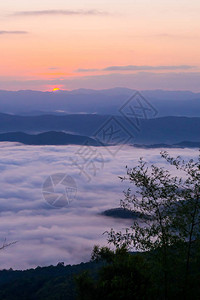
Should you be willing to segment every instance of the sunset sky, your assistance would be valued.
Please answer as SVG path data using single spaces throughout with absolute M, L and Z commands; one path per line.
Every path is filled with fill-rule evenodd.
M 99 89 L 120 86 L 139 89 L 153 89 L 158 88 L 200 91 L 200 22 L 199 18 L 200 10 L 200 0 L 185 1 L 159 0 L 109 0 L 84 1 L 48 0 L 8 0 L 0 2 L 0 54 L 1 58 L 0 71 L 0 89 L 13 90 L 29 89 L 46 91 L 56 88 L 66 89 L 85 88 Z

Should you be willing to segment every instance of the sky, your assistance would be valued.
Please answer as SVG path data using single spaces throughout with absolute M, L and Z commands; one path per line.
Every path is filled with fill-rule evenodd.
M 136 89 L 154 89 L 158 88 L 200 91 L 199 85 L 200 77 L 200 22 L 199 18 L 200 4 L 199 0 L 179 0 L 175 1 L 169 0 L 122 0 L 114 1 L 98 0 L 94 1 L 38 0 L 9 0 L 0 2 L 0 55 L 1 59 L 0 70 L 0 89 L 13 90 L 30 89 L 35 90 L 50 91 L 56 88 L 64 89 L 89 88 L 99 89 L 120 86 Z
M 99 147 L 98 151 L 103 155 L 104 165 L 94 176 L 90 173 L 91 179 L 82 174 L 76 166 L 71 164 L 71 158 L 80 146 L 28 146 L 12 143 L 1 143 L 0 170 L 1 174 L 0 181 L 0 200 L 1 204 L 0 219 L 0 245 L 2 245 L 5 238 L 7 243 L 18 241 L 17 243 L 1 251 L 0 260 L 1 268 L 25 269 L 40 266 L 56 265 L 59 261 L 67 264 L 74 264 L 89 260 L 94 244 L 107 245 L 107 238 L 104 232 L 112 229 L 122 231 L 133 223 L 129 220 L 122 220 L 101 216 L 100 213 L 110 208 L 119 207 L 120 199 L 124 199 L 123 192 L 129 187 L 134 188 L 126 182 L 121 182 L 118 176 L 126 176 L 126 165 L 130 168 L 134 167 L 142 155 L 149 164 L 156 164 L 170 169 L 173 175 L 182 175 L 173 166 L 169 166 L 160 155 L 160 149 L 134 149 L 130 147 L 123 147 L 114 158 L 108 151 L 106 147 Z M 77 195 L 70 204 L 65 207 L 57 208 L 50 206 L 43 196 L 43 185 L 50 176 L 58 173 L 69 175 L 75 180 L 77 188 Z M 178 155 L 186 159 L 197 158 L 199 149 L 168 149 L 169 154 L 174 157 Z

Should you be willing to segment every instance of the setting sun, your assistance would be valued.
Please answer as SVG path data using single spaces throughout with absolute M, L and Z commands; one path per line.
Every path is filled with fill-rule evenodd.
M 53 92 L 60 90 L 59 88 L 53 88 Z

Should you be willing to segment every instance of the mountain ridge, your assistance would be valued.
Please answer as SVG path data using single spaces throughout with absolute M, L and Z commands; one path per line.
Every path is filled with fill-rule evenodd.
M 94 113 L 101 114 L 107 111 L 108 114 L 116 114 L 120 115 L 120 109 L 124 103 L 125 103 L 137 92 L 133 89 L 116 87 L 112 89 L 97 90 L 77 89 L 79 90 L 66 91 L 46 92 L 26 90 L 16 91 L 10 91 L 0 90 L 0 112 L 19 114 L 31 114 L 37 110 L 39 114 L 54 113 L 58 111 L 62 111 L 65 113 Z M 160 116 L 173 115 L 188 116 L 192 117 L 199 116 L 200 106 L 200 93 L 196 93 L 189 91 L 178 91 L 156 90 L 144 90 L 140 92 L 144 98 L 152 105 L 156 108 Z
M 200 138 L 200 117 L 163 117 L 151 119 L 138 119 L 139 123 L 139 128 L 135 128 L 135 119 L 130 119 L 128 121 L 123 117 L 108 115 L 86 114 L 76 114 L 60 116 L 51 115 L 37 116 L 20 116 L 4 114 L 0 114 L 0 133 L 17 132 L 23 132 L 29 134 L 37 134 L 50 131 L 65 132 L 65 133 L 89 137 L 95 139 L 98 131 L 102 129 L 109 120 L 114 120 L 119 129 L 124 128 L 120 134 L 123 135 L 123 133 L 130 135 L 134 141 L 131 144 L 144 144 L 148 145 L 164 143 L 165 144 L 176 144 L 184 141 L 191 142 L 199 142 Z
M 87 136 L 83 136 L 70 134 L 63 132 L 53 131 L 45 132 L 33 135 L 34 134 L 29 134 L 22 132 L 16 132 L 0 133 L 0 142 L 16 142 L 21 143 L 27 145 L 81 145 L 98 146 L 102 146 L 96 139 L 91 138 Z M 190 141 L 183 141 L 173 144 L 152 144 L 148 145 L 144 144 L 136 144 L 128 142 L 124 144 L 138 148 L 143 148 L 147 149 L 156 148 L 200 148 L 200 141 L 196 142 Z M 103 146 L 107 146 L 112 146 L 115 144 L 107 144 Z M 115 146 L 121 143 L 116 143 Z
M 95 140 L 89 137 L 76 135 L 67 134 L 63 132 L 49 131 L 50 132 L 46 132 L 35 135 L 32 135 L 21 132 L 13 132 L 0 134 L 0 142 L 18 142 L 27 145 L 81 145 L 87 142 L 87 145 L 96 146 L 100 145 Z

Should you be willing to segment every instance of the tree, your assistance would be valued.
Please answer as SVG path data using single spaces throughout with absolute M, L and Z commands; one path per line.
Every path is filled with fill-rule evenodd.
M 88 272 L 86 272 L 77 277 L 78 293 L 78 300 L 100 300 L 104 299 L 115 300 L 121 299 L 132 300 L 138 300 L 142 299 L 144 300 L 157 299 L 152 297 L 152 284 L 150 279 L 148 265 L 146 261 L 142 256 L 129 254 L 125 247 L 119 248 L 114 251 L 111 250 L 107 247 L 101 247 L 95 246 L 92 255 L 92 261 L 104 261 L 104 265 L 100 269 L 98 279 L 96 280 L 91 277 Z
M 190 161 L 186 162 L 179 157 L 175 159 L 169 156 L 167 152 L 163 152 L 162 155 L 169 163 L 185 173 L 185 178 L 181 180 L 179 185 L 180 189 L 179 193 L 181 197 L 181 201 L 177 204 L 177 211 L 175 220 L 175 227 L 179 236 L 179 238 L 187 242 L 185 245 L 186 247 L 185 270 L 184 293 L 184 298 L 188 297 L 188 283 L 190 272 L 190 267 L 192 255 L 192 249 L 195 253 L 195 257 L 199 250 L 200 232 L 200 152 L 197 160 L 195 162 L 192 158 Z
M 124 192 L 124 198 L 121 202 L 121 206 L 124 208 L 140 214 L 139 219 L 135 221 L 131 227 L 126 229 L 125 232 L 115 232 L 112 228 L 108 235 L 108 242 L 113 244 L 118 248 L 123 246 L 141 251 L 150 251 L 155 254 L 154 259 L 161 267 L 163 278 L 164 294 L 165 299 L 169 298 L 169 282 L 174 274 L 170 273 L 172 269 L 175 255 L 177 259 L 181 256 L 182 261 L 185 263 L 184 296 L 186 298 L 188 294 L 188 283 L 193 244 L 198 245 L 200 229 L 200 155 L 195 163 L 193 160 L 186 162 L 179 157 L 175 159 L 170 157 L 167 152 L 162 152 L 161 156 L 167 160 L 170 164 L 175 166 L 179 171 L 183 171 L 180 176 L 172 176 L 168 170 L 154 165 L 148 166 L 141 157 L 138 166 L 131 169 L 127 169 L 127 177 L 120 177 L 122 181 L 127 180 L 134 185 L 134 193 L 130 188 Z
M 124 192 L 124 198 L 121 202 L 121 207 L 129 210 L 137 217 L 132 226 L 116 233 L 112 228 L 108 235 L 108 242 L 116 247 L 114 252 L 108 247 L 101 247 L 95 246 L 92 255 L 92 260 L 104 262 L 104 266 L 100 270 L 98 280 L 94 280 L 87 274 L 82 275 L 79 279 L 79 299 L 152 299 L 200 299 L 200 175 L 200 154 L 196 161 L 192 160 L 186 162 L 179 157 L 173 158 L 166 152 L 160 152 L 163 158 L 178 170 L 178 176 L 173 176 L 168 169 L 153 165 L 149 166 L 141 157 L 137 166 L 131 169 L 127 168 L 127 175 L 120 180 L 128 180 L 133 187 Z M 139 250 L 136 254 L 129 251 Z

